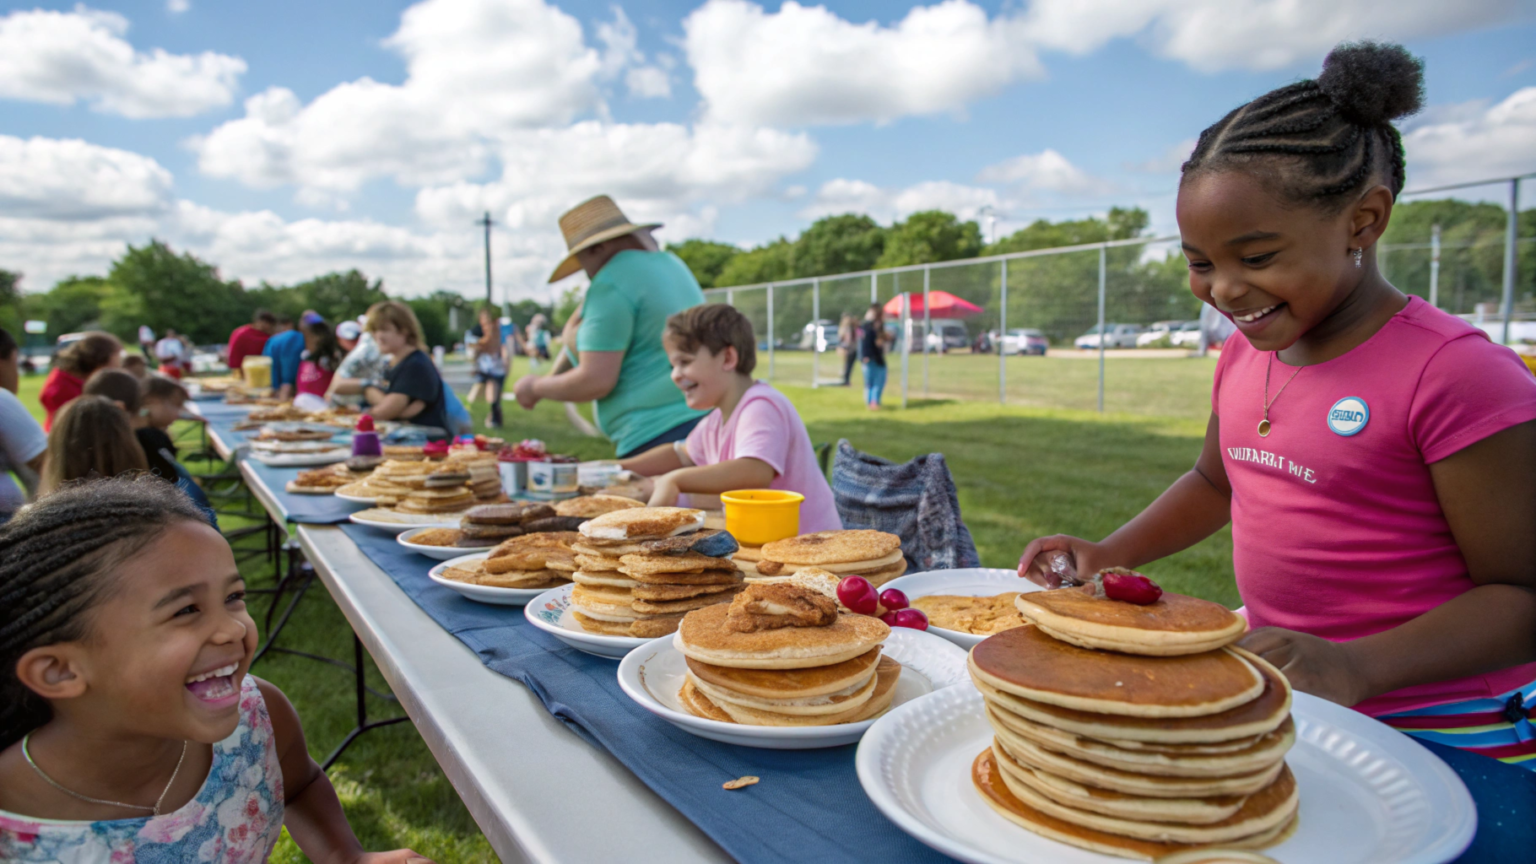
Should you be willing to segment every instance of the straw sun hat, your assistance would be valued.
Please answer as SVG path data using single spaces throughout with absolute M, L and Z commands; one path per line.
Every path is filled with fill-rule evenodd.
M 569 254 L 555 269 L 548 281 L 553 283 L 577 272 L 581 267 L 576 254 L 602 242 L 638 231 L 660 227 L 660 223 L 632 224 L 609 196 L 600 195 L 579 204 L 559 217 L 559 225 L 568 247 Z

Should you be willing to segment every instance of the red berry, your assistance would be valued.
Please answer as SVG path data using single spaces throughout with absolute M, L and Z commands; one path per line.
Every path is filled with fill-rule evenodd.
M 917 630 L 927 630 L 929 626 L 928 618 L 921 610 L 906 608 L 888 614 L 889 618 L 882 616 L 882 620 L 892 626 L 904 627 Z
M 883 622 L 892 627 L 898 626 L 897 624 L 896 611 L 887 611 L 878 616 Z
M 874 615 L 879 607 L 879 596 L 867 579 L 859 576 L 850 576 L 842 579 L 837 586 L 838 601 L 844 606 L 857 614 Z
M 1102 575 L 1102 584 L 1105 596 L 1111 599 L 1141 605 L 1149 605 L 1157 601 L 1162 595 L 1162 590 L 1155 582 L 1140 574 L 1107 572 Z
M 887 589 L 879 593 L 879 601 L 881 606 L 893 611 L 908 608 L 910 604 L 906 595 L 898 589 Z

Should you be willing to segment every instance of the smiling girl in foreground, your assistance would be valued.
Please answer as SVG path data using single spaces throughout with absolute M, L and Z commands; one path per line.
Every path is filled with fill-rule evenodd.
M 1136 567 L 1187 548 L 1231 522 L 1235 576 L 1253 631 L 1240 643 L 1282 668 L 1296 688 L 1353 707 L 1412 733 L 1536 768 L 1529 702 L 1536 689 L 1536 393 L 1536 382 L 1510 349 L 1492 344 L 1480 330 L 1392 287 L 1378 269 L 1375 250 L 1404 182 L 1403 150 L 1391 119 L 1417 111 L 1422 97 L 1421 66 L 1399 46 L 1343 45 L 1328 56 L 1321 78 L 1284 87 L 1242 106 L 1202 133 L 1184 172 L 1176 208 L 1194 294 L 1232 319 L 1242 335 L 1228 339 L 1219 361 L 1205 446 L 1194 468 L 1132 521 L 1098 543 L 1065 536 L 1036 539 L 1025 549 L 1022 572 L 1041 580 L 1036 555 L 1053 549 L 1071 553 L 1081 574 L 1115 565 Z
M 362 852 L 328 779 L 309 756 L 295 710 L 277 688 L 246 674 L 258 639 L 230 547 L 185 495 L 156 478 L 102 480 L 69 486 L 22 510 L 0 530 L 0 861 L 266 862 L 284 824 L 310 860 L 343 862 L 424 860 L 407 850 L 373 855 Z

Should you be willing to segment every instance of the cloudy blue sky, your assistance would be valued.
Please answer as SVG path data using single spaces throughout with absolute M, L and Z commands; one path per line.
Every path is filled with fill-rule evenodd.
M 497 281 L 512 297 L 549 295 L 543 279 L 563 251 L 554 218 L 589 194 L 612 193 L 633 218 L 665 221 L 663 239 L 703 236 L 746 245 L 797 232 L 822 214 L 860 210 L 884 222 L 935 206 L 970 216 L 990 205 L 1004 233 L 1031 220 L 1097 213 L 1114 204 L 1145 206 L 1159 232 L 1170 232 L 1177 167 L 1201 128 L 1259 92 L 1317 72 L 1323 54 L 1340 39 L 1399 39 L 1427 61 L 1429 109 L 1404 124 L 1411 187 L 1536 171 L 1536 1 L 1522 0 L 949 0 L 928 5 L 842 0 L 815 6 L 724 0 L 611 3 L 607 0 L 463 0 L 219 3 L 203 0 L 101 3 L 0 5 L 0 268 L 24 271 L 27 290 L 44 290 L 63 275 L 101 273 L 124 246 L 157 235 L 247 281 L 293 282 L 332 269 L 358 267 L 400 295 L 445 288 L 478 295 L 482 278 L 476 216 L 488 209 L 501 224 L 495 235 Z

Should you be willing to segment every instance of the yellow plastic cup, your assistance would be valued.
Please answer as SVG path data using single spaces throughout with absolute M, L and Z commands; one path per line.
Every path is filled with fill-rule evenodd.
M 799 535 L 800 506 L 805 497 L 799 493 L 776 490 L 738 490 L 724 493 L 720 496 L 725 512 L 726 529 L 743 545 L 756 546 Z
M 242 362 L 242 370 L 247 389 L 271 389 L 272 357 L 253 355 L 244 358 Z

